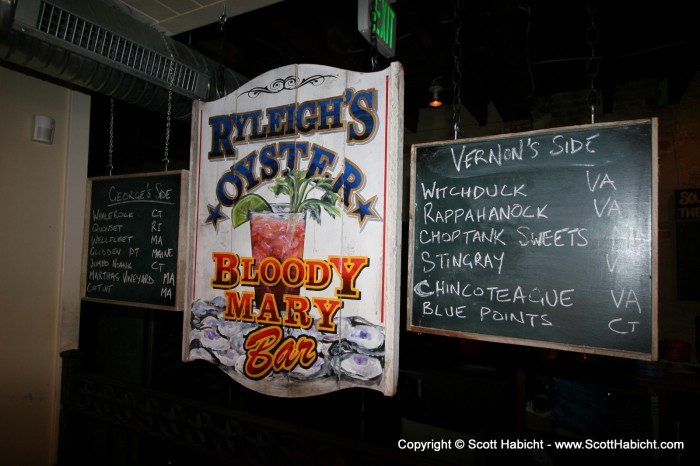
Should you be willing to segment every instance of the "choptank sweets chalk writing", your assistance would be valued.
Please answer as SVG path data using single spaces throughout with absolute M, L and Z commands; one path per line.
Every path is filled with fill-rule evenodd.
M 181 268 L 184 254 L 186 215 L 187 171 L 170 172 L 91 178 L 88 184 L 88 203 L 86 211 L 82 279 L 82 299 L 175 310 L 182 310 L 184 305 L 183 294 L 184 273 Z
M 656 359 L 656 120 L 632 121 L 581 126 L 483 138 L 420 144 L 412 146 L 408 323 L 409 330 L 485 340 L 645 359 Z

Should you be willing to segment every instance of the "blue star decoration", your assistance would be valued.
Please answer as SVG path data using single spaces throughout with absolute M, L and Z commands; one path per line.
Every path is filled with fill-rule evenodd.
M 222 207 L 220 203 L 215 206 L 211 205 L 212 204 L 207 204 L 207 206 L 209 213 L 205 223 L 212 224 L 218 233 L 218 223 L 229 218 L 226 214 L 221 211 Z
M 348 214 L 349 215 L 357 217 L 360 227 L 363 228 L 366 221 L 380 218 L 378 214 L 374 209 L 374 205 L 377 199 L 376 195 L 366 201 L 362 196 L 355 192 L 354 201 L 355 199 L 355 204 Z

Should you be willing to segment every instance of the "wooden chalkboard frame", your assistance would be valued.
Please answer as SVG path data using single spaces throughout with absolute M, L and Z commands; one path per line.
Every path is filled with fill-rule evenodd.
M 461 338 L 585 353 L 654 361 L 658 359 L 658 228 L 658 123 L 656 118 L 565 127 L 493 136 L 417 144 L 412 145 L 410 174 L 409 245 L 407 298 L 407 331 L 435 334 Z M 440 327 L 428 325 L 418 325 L 414 316 L 414 287 L 417 253 L 415 232 L 418 206 L 417 195 L 416 162 L 417 153 L 423 149 L 430 150 L 458 144 L 464 145 L 506 141 L 516 138 L 532 138 L 586 131 L 605 131 L 610 128 L 625 131 L 627 126 L 645 126 L 648 125 L 651 138 L 651 145 L 649 149 L 650 161 L 651 198 L 649 204 L 651 212 L 647 212 L 651 219 L 649 235 L 651 240 L 649 266 L 651 270 L 650 285 L 650 322 L 646 323 L 649 328 L 648 333 L 643 335 L 649 339 L 649 351 L 631 350 L 607 347 L 597 344 L 570 344 L 566 342 L 498 335 L 498 332 L 482 333 L 478 329 L 474 331 L 455 330 L 444 324 Z M 502 173 L 508 174 L 510 169 L 504 165 Z M 516 167 L 512 173 L 518 172 Z M 536 248 L 532 248 L 536 254 Z
M 81 299 L 89 301 L 172 311 L 184 311 L 186 292 L 189 239 L 188 228 L 189 171 L 185 170 L 168 171 L 96 177 L 88 178 L 84 227 L 81 279 Z M 171 179 L 178 178 L 171 183 L 179 184 L 177 215 L 177 221 L 178 237 L 177 237 L 174 296 L 170 301 L 174 304 L 161 304 L 147 301 L 134 295 L 127 296 L 123 294 L 108 298 L 91 296 L 87 293 L 88 265 L 91 236 L 91 218 L 93 195 L 93 187 L 98 183 L 110 182 L 116 184 L 152 179 L 156 181 L 167 178 Z M 150 229 L 151 217 L 143 220 L 143 229 Z

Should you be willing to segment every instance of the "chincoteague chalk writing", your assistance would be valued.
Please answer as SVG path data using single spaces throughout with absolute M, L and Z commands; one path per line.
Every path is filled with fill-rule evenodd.
M 653 236 L 652 218 L 655 204 L 656 120 L 641 120 L 630 122 L 599 124 L 492 137 L 415 145 L 412 149 L 411 185 L 411 215 L 408 316 L 409 330 L 514 343 L 649 359 L 655 357 L 656 302 L 652 291 L 656 279 L 652 261 Z
M 89 180 L 89 203 L 86 214 L 86 237 L 84 247 L 83 299 L 115 302 L 123 304 L 169 309 L 182 308 L 181 298 L 182 294 L 179 251 L 184 240 L 182 231 L 184 206 L 182 197 L 186 192 L 186 172 L 172 172 L 93 178 Z

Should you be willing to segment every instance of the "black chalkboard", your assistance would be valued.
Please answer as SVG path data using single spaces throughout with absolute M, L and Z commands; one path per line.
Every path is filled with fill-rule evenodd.
M 186 208 L 188 172 L 180 170 L 166 172 L 89 178 L 88 187 L 83 254 L 82 289 L 82 299 L 106 301 L 122 304 L 172 310 L 183 310 L 184 264 L 186 237 Z
M 407 323 L 410 331 L 642 359 L 657 359 L 656 249 L 657 123 L 655 119 L 579 126 L 490 137 L 412 145 L 409 279 Z
M 675 191 L 676 248 L 677 280 L 677 296 L 679 300 L 700 300 L 700 288 L 697 283 L 697 279 L 700 275 L 700 189 L 681 189 Z

